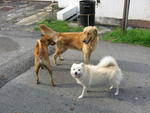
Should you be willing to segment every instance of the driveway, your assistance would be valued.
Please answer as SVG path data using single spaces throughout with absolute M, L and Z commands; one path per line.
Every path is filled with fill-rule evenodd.
M 93 53 L 91 59 L 91 64 L 97 64 L 102 57 L 107 55 L 111 55 L 116 59 L 124 74 L 124 78 L 122 82 L 119 96 L 114 96 L 114 91 L 116 90 L 109 91 L 107 87 L 101 87 L 95 88 L 86 94 L 85 98 L 80 100 L 76 98 L 80 95 L 82 90 L 81 86 L 76 84 L 75 80 L 70 76 L 70 68 L 73 62 L 79 63 L 82 62 L 82 57 L 81 52 L 72 50 L 67 51 L 63 56 L 65 60 L 64 60 L 62 65 L 57 66 L 53 66 L 53 75 L 57 86 L 54 88 L 50 86 L 48 73 L 45 69 L 40 71 L 40 75 L 41 84 L 36 86 L 34 79 L 35 74 L 32 67 L 24 73 L 9 82 L 1 88 L 0 93 L 0 112 L 11 113 L 15 112 L 28 113 L 67 113 L 71 112 L 76 113 L 150 113 L 150 96 L 149 98 L 150 90 L 150 52 L 149 54 L 150 48 L 138 46 L 129 45 L 125 44 L 119 44 L 111 43 L 103 41 L 100 41 L 96 49 Z

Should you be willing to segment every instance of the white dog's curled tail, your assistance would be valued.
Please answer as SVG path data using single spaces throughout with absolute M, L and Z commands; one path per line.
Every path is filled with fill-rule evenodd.
M 103 67 L 117 66 L 118 66 L 118 65 L 115 59 L 111 56 L 107 56 L 101 59 L 99 64 L 98 65 L 98 66 Z

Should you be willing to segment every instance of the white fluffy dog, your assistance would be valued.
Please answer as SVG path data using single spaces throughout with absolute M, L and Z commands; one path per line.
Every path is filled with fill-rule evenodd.
M 72 76 L 77 82 L 79 84 L 83 86 L 83 89 L 81 95 L 77 98 L 83 98 L 84 95 L 87 90 L 87 88 L 94 86 L 100 85 L 106 83 L 111 86 L 110 87 L 109 89 L 112 89 L 114 86 L 116 89 L 115 95 L 118 95 L 119 93 L 119 86 L 122 79 L 123 78 L 122 75 L 121 69 L 119 67 L 116 61 L 113 57 L 109 56 L 106 56 L 101 60 L 99 64 L 95 65 L 87 65 L 82 63 L 78 64 L 76 64 L 74 63 L 71 68 L 71 70 L 70 72 Z

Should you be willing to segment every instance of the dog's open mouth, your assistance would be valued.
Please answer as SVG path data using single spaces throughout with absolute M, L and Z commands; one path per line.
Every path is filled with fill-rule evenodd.
M 85 39 L 82 41 L 86 44 L 88 44 L 92 39 L 92 37 L 88 38 L 90 39 Z
M 76 78 L 80 78 L 82 76 L 79 74 L 75 74 L 74 77 Z

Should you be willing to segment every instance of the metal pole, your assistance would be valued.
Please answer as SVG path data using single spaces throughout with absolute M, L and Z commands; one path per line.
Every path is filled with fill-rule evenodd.
M 128 16 L 129 12 L 130 0 L 124 0 L 124 7 L 123 16 L 122 23 L 122 27 L 123 33 L 125 31 L 128 25 Z

